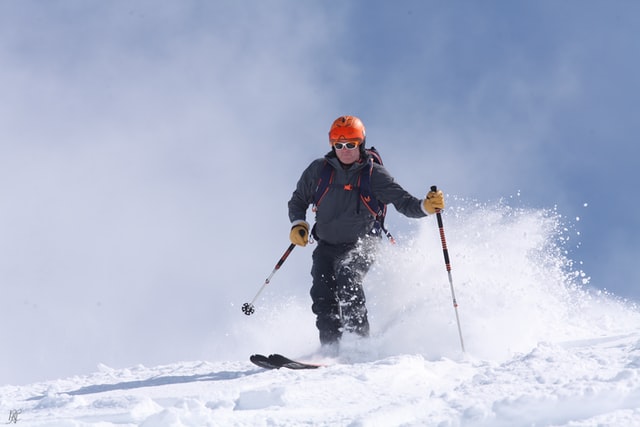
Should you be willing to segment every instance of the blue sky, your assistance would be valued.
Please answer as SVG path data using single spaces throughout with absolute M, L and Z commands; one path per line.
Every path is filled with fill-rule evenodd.
M 5 304 L 1 338 L 26 352 L 4 354 L 0 382 L 20 382 L 86 371 L 98 360 L 115 364 L 160 363 L 195 357 L 192 343 L 205 333 L 193 324 L 215 324 L 233 298 L 253 293 L 288 243 L 287 201 L 303 167 L 327 150 L 326 132 L 333 119 L 342 114 L 357 114 L 367 126 L 369 144 L 379 148 L 392 175 L 417 197 L 435 183 L 447 193 L 452 204 L 457 197 L 491 203 L 504 198 L 532 208 L 556 208 L 576 232 L 567 248 L 591 279 L 591 285 L 637 301 L 639 238 L 637 108 L 640 68 L 640 4 L 633 1 L 442 2 L 430 1 L 270 1 L 63 1 L 0 1 L 0 194 L 4 203 L 0 215 L 0 270 Z M 300 255 L 285 274 L 308 274 L 308 257 Z M 389 220 L 408 234 L 415 225 L 396 216 Z M 151 337 L 153 328 L 161 328 L 175 346 Z M 68 348 L 79 356 L 75 359 L 51 348 Z

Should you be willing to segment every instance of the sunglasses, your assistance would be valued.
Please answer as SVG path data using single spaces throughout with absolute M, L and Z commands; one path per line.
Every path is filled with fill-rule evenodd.
M 333 144 L 333 147 L 340 150 L 345 148 L 349 150 L 352 150 L 358 147 L 360 143 L 358 142 L 337 142 Z

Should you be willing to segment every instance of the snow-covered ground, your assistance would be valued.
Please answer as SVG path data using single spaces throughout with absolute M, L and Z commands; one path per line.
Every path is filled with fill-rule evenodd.
M 281 285 L 279 298 L 271 297 L 278 291 L 270 288 L 258 302 L 255 316 L 242 316 L 237 303 L 238 321 L 228 334 L 235 336 L 241 352 L 278 352 L 327 364 L 318 370 L 296 371 L 290 370 L 264 371 L 244 359 L 182 362 L 156 367 L 135 366 L 122 370 L 100 365 L 95 373 L 26 385 L 0 387 L 0 414 L 6 422 L 32 426 L 397 426 L 640 426 L 640 314 L 634 305 L 589 287 L 587 275 L 575 267 L 570 255 L 577 233 L 556 212 L 501 206 L 482 206 L 469 202 L 447 212 L 444 217 L 466 354 L 461 353 L 453 306 L 436 228 L 431 218 L 421 223 L 418 235 L 396 246 L 384 245 L 376 268 L 368 277 L 367 288 L 373 337 L 362 341 L 346 336 L 339 355 L 332 358 L 318 356 L 305 294 Z
M 104 366 L 95 374 L 20 387 L 6 386 L 0 389 L 2 410 L 7 418 L 12 410 L 18 410 L 18 424 L 40 426 L 297 426 L 551 426 L 631 426 L 640 424 L 640 333 L 629 334 L 558 343 L 541 343 L 529 352 L 516 355 L 503 362 L 446 359 L 430 360 L 421 355 L 399 355 L 368 362 L 340 363 L 316 370 L 302 371 L 283 370 L 265 371 L 245 361 L 218 363 L 194 362 L 147 368 L 142 366 L 116 371 Z

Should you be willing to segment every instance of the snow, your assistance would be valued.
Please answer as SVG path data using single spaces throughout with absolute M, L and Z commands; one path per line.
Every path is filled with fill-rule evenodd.
M 99 364 L 94 373 L 25 385 L 0 386 L 0 415 L 10 422 L 27 426 L 176 426 L 440 426 L 640 426 L 640 314 L 634 304 L 593 288 L 586 273 L 576 269 L 571 257 L 577 232 L 554 210 L 515 208 L 500 203 L 490 206 L 459 200 L 443 216 L 466 353 L 462 354 L 451 295 L 434 218 L 419 222 L 412 238 L 403 237 L 397 246 L 383 245 L 377 265 L 366 281 L 373 337 L 363 340 L 346 335 L 338 355 L 320 355 L 305 292 L 291 286 L 269 287 L 256 303 L 256 314 L 247 317 L 240 312 L 241 301 L 232 302 L 238 319 L 227 333 L 237 352 L 247 357 L 222 360 L 212 353 L 211 361 L 186 361 L 150 367 L 140 365 L 122 369 Z M 247 361 L 251 352 L 281 352 L 289 356 L 325 364 L 320 369 L 300 371 L 288 370 L 265 371 Z M 272 281 L 284 280 L 286 275 L 277 274 Z

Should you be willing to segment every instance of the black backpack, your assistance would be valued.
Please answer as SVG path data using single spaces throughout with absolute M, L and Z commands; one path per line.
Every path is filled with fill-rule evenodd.
M 313 211 L 315 211 L 330 188 L 340 188 L 347 191 L 358 190 L 362 203 L 375 217 L 375 224 L 371 234 L 382 236 L 383 233 L 394 244 L 395 240 L 389 231 L 385 228 L 384 224 L 387 208 L 386 204 L 381 202 L 376 199 L 371 190 L 371 178 L 374 162 L 383 165 L 381 157 L 375 147 L 364 149 L 370 155 L 369 164 L 361 169 L 357 187 L 354 188 L 352 185 L 340 186 L 333 184 L 335 169 L 326 161 L 320 175 L 314 198 L 313 207 Z

